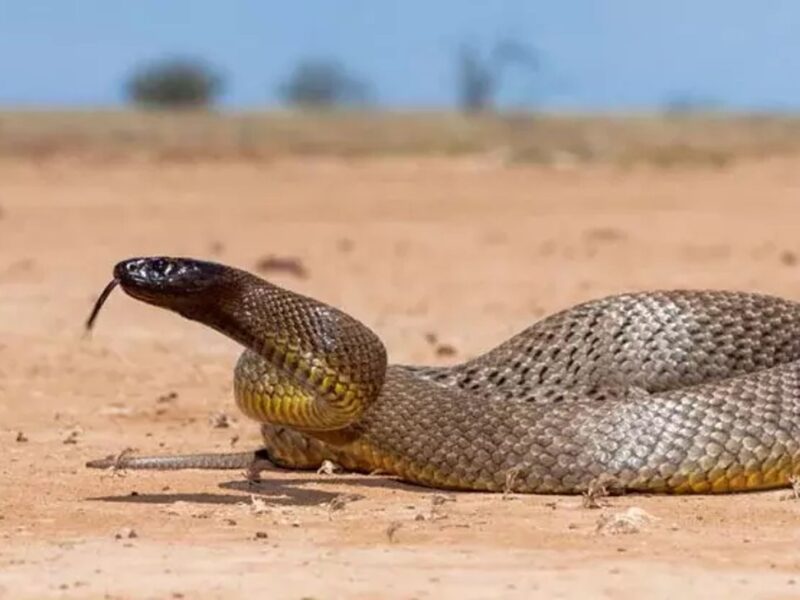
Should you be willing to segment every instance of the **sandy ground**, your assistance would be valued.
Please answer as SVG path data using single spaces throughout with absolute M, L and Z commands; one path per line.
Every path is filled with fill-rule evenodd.
M 117 295 L 112 296 L 91 340 L 82 338 L 82 323 L 117 259 L 162 253 L 208 257 L 252 269 L 268 256 L 297 258 L 308 274 L 273 273 L 273 281 L 341 306 L 378 330 L 395 362 L 444 363 L 476 355 L 547 313 L 586 299 L 625 290 L 682 287 L 758 290 L 800 299 L 800 161 L 785 160 L 714 170 L 649 170 L 509 168 L 488 159 L 454 161 L 295 162 L 264 164 L 156 164 L 0 163 L 0 592 L 0 598 L 361 598 L 663 598 L 800 598 L 800 504 L 783 491 L 720 497 L 620 497 L 595 510 L 582 507 L 581 498 L 438 493 L 373 476 L 277 472 L 253 489 L 236 472 L 134 473 L 119 476 L 83 469 L 85 460 L 133 447 L 144 453 L 246 448 L 257 444 L 256 426 L 236 414 L 231 398 L 230 372 L 239 348 L 205 328 Z M 627 532 L 602 524 L 629 510 L 645 518 Z M 211 426 L 220 411 L 232 418 L 228 428 Z

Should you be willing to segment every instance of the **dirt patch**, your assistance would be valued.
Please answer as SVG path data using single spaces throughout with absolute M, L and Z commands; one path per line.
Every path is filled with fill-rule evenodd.
M 800 504 L 789 490 L 718 497 L 603 496 L 596 509 L 585 508 L 582 497 L 531 496 L 508 494 L 445 494 L 375 476 L 315 473 L 267 473 L 258 485 L 237 473 L 106 473 L 84 469 L 83 462 L 132 448 L 144 453 L 246 449 L 257 443 L 257 427 L 233 411 L 230 382 L 237 346 L 205 328 L 114 294 L 88 339 L 82 333 L 83 322 L 116 261 L 133 255 L 170 254 L 210 257 L 250 269 L 266 256 L 290 257 L 306 270 L 270 269 L 275 282 L 340 306 L 370 324 L 386 342 L 393 362 L 442 364 L 478 354 L 544 315 L 587 299 L 621 291 L 681 287 L 744 289 L 800 298 L 797 231 L 800 164 L 790 160 L 745 164 L 722 170 L 548 169 L 466 160 L 319 161 L 166 165 L 123 163 L 99 167 L 65 161 L 0 163 L 0 324 L 0 490 L 0 598 L 208 598 L 231 597 L 310 598 L 751 597 L 790 598 L 800 596 Z M 597 524 L 645 514 L 621 535 L 599 532 Z

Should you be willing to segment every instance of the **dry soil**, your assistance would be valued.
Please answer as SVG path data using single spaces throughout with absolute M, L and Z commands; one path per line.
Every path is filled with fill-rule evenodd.
M 125 161 L 112 163 L 5 161 L 0 168 L 0 598 L 489 598 L 664 598 L 800 598 L 800 503 L 784 491 L 713 497 L 618 496 L 599 509 L 584 508 L 580 498 L 435 492 L 377 476 L 276 472 L 254 488 L 238 472 L 106 473 L 84 469 L 85 460 L 132 447 L 143 453 L 246 449 L 258 443 L 256 425 L 237 415 L 231 399 L 231 371 L 239 348 L 208 329 L 116 294 L 112 296 L 91 339 L 83 336 L 82 323 L 117 260 L 134 255 L 172 254 L 211 258 L 250 269 L 289 262 L 294 268 L 267 273 L 274 281 L 340 306 L 372 326 L 387 343 L 392 361 L 442 364 L 477 355 L 545 314 L 606 293 L 657 288 L 725 288 L 767 292 L 800 299 L 800 160 L 784 159 L 719 169 L 634 169 L 513 166 L 488 159 L 167 163 Z M 220 412 L 229 416 L 229 427 L 220 427 Z

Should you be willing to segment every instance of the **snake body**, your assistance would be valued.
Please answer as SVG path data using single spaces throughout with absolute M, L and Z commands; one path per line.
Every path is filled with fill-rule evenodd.
M 234 372 L 235 396 L 240 410 L 260 423 L 269 459 L 284 466 L 308 468 L 329 457 L 350 469 L 387 472 L 409 482 L 440 488 L 541 493 L 580 493 L 597 480 L 611 481 L 619 490 L 685 493 L 731 492 L 784 486 L 800 472 L 800 304 L 766 295 L 717 291 L 671 291 L 624 294 L 587 302 L 542 320 L 476 359 L 448 368 L 388 365 L 384 345 L 371 330 L 345 313 L 231 267 L 189 259 L 149 258 L 124 261 L 115 267 L 115 278 L 129 295 L 217 329 L 246 346 Z

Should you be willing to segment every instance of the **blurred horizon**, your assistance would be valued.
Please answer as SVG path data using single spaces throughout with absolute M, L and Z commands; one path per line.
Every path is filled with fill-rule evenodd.
M 202 1 L 111 3 L 98 0 L 26 2 L 7 0 L 0 9 L 0 107 L 6 108 L 116 108 L 126 105 L 125 80 L 142 64 L 171 57 L 190 57 L 206 61 L 224 77 L 225 85 L 217 105 L 223 109 L 254 110 L 282 107 L 279 89 L 300 62 L 318 59 L 338 62 L 370 86 L 373 107 L 394 110 L 445 110 L 457 106 L 456 56 L 465 44 L 484 54 L 507 39 L 528 46 L 536 55 L 537 69 L 508 68 L 496 95 L 497 107 L 573 112 L 655 111 L 674 104 L 695 104 L 724 111 L 785 112 L 800 109 L 800 79 L 790 76 L 800 68 L 800 4 L 782 0 L 765 5 L 736 1 L 708 0 L 700 5 L 684 0 L 659 5 L 617 1 L 582 0 L 539 6 L 521 0 L 463 3 L 452 0 L 372 3 L 365 0 L 315 1 L 281 5 L 244 0 L 221 3 Z

